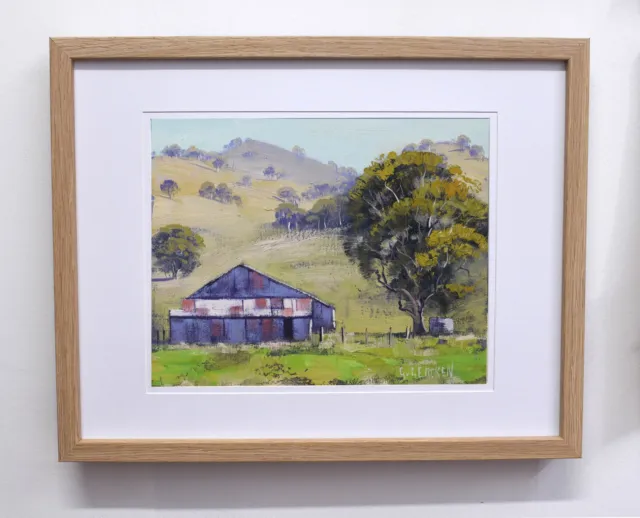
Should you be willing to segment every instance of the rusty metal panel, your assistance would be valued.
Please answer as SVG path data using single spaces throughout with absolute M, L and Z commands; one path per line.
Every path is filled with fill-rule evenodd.
M 213 339 L 219 339 L 223 338 L 224 334 L 224 321 L 220 319 L 213 319 L 210 324 L 211 328 L 211 335 Z

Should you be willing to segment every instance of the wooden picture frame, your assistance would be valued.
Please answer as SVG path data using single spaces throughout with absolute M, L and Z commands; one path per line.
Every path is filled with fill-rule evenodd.
M 58 428 L 59 460 L 65 461 L 190 462 L 321 461 L 369 461 L 493 459 L 575 458 L 581 456 L 582 426 L 585 247 L 586 214 L 589 53 L 589 40 L 579 39 L 443 38 L 289 38 L 255 38 L 180 37 L 176 38 L 53 38 L 50 44 L 53 217 Z M 454 60 L 553 61 L 564 63 L 566 67 L 566 107 L 562 294 L 560 429 L 559 436 L 487 438 L 355 439 L 217 439 L 195 440 L 127 439 L 117 440 L 83 439 L 81 435 L 79 370 L 79 338 L 74 113 L 74 62 L 86 60 L 169 60 L 179 60 L 323 60 Z

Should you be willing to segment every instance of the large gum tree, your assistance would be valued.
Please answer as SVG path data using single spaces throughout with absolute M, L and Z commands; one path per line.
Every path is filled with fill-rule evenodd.
M 424 310 L 430 306 L 437 308 L 444 316 L 456 302 L 475 291 L 478 280 L 473 278 L 469 265 L 487 252 L 488 205 L 478 197 L 481 186 L 479 182 L 464 174 L 460 167 L 447 165 L 439 155 L 430 152 L 406 151 L 400 154 L 393 152 L 381 156 L 365 169 L 350 192 L 346 210 L 351 223 L 344 235 L 344 249 L 349 258 L 356 263 L 364 277 L 373 279 L 397 300 L 398 309 L 412 318 L 414 335 L 425 335 Z

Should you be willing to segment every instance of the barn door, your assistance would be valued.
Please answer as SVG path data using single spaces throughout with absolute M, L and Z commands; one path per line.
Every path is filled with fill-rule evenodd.
M 293 327 L 293 318 L 284 318 L 284 327 L 283 331 L 284 339 L 287 340 L 293 340 L 294 336 Z

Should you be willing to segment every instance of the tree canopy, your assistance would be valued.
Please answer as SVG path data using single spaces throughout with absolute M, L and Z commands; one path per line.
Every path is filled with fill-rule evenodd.
M 188 227 L 176 224 L 161 227 L 152 238 L 152 253 L 156 266 L 163 272 L 170 275 L 175 279 L 179 274 L 186 276 L 193 272 L 194 269 L 200 265 L 200 254 L 205 245 L 203 238 L 197 233 Z
M 485 156 L 485 152 L 483 146 L 477 145 L 472 145 L 469 150 L 469 153 L 470 157 L 475 158 L 483 159 Z
M 364 277 L 373 279 L 397 300 L 398 308 L 412 318 L 415 335 L 422 335 L 427 332 L 422 318 L 426 306 L 436 307 L 444 316 L 460 300 L 475 290 L 475 280 L 470 276 L 469 264 L 487 252 L 488 205 L 477 197 L 481 186 L 477 181 L 465 175 L 460 167 L 446 165 L 440 156 L 431 152 L 407 151 L 399 155 L 394 152 L 378 157 L 357 179 L 346 204 L 346 212 L 350 222 L 344 235 L 344 251 L 357 264 Z
M 471 139 L 467 136 L 462 134 L 463 135 L 459 135 L 456 139 L 456 144 L 463 150 L 468 149 L 471 143 Z
M 173 144 L 166 146 L 162 149 L 161 153 L 166 156 L 173 157 L 178 157 L 182 156 L 182 152 L 183 152 L 182 148 L 177 144 Z
M 283 200 L 284 202 L 296 205 L 300 202 L 300 197 L 296 191 L 296 190 L 291 187 L 285 186 L 278 189 L 277 193 L 277 197 Z
M 174 180 L 170 179 L 165 179 L 160 186 L 160 190 L 165 193 L 171 200 L 175 194 L 180 191 L 178 184 Z
M 274 178 L 276 174 L 275 170 L 273 166 L 270 165 L 263 170 L 263 175 L 267 178 L 272 179 Z
M 200 185 L 199 194 L 200 196 L 209 199 L 214 199 L 215 195 L 215 184 L 211 182 L 207 181 Z
M 432 147 L 434 146 L 434 142 L 430 139 L 423 139 L 419 141 L 418 150 L 421 151 L 432 151 Z
M 301 158 L 301 159 L 306 157 L 306 153 L 305 149 L 298 145 L 294 145 L 292 149 L 292 151 L 297 158 Z
M 216 157 L 213 161 L 212 164 L 214 168 L 218 171 L 225 165 L 225 161 L 224 159 L 220 157 Z

